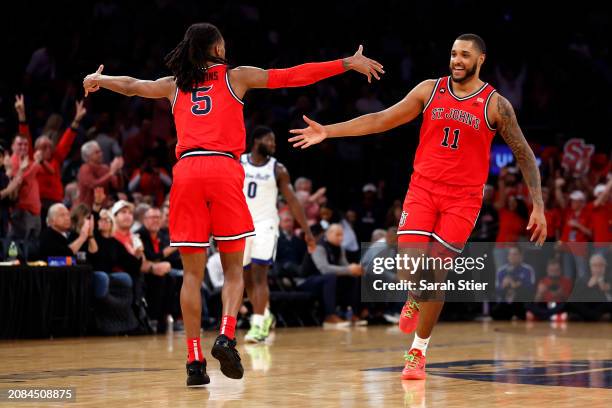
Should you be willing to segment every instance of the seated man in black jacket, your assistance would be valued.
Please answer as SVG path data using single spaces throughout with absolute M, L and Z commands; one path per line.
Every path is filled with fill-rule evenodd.
M 105 298 L 108 293 L 111 280 L 126 288 L 132 288 L 135 282 L 139 280 L 141 273 L 140 271 L 143 260 L 132 255 L 127 251 L 122 243 L 112 237 L 113 223 L 113 219 L 109 211 L 105 209 L 100 211 L 98 218 L 98 227 L 95 231 L 96 240 L 99 249 L 96 254 L 92 256 L 92 264 L 94 268 L 94 291 L 96 298 Z
M 170 314 L 174 319 L 174 330 L 180 329 L 181 325 L 178 321 L 180 314 L 180 289 L 177 282 L 177 276 L 182 275 L 181 271 L 173 270 L 169 273 L 161 276 L 151 273 L 145 275 L 145 294 L 149 309 L 150 318 L 157 321 L 157 333 L 164 333 L 167 328 L 167 318 Z M 170 246 L 169 237 L 160 233 L 162 222 L 162 214 L 159 208 L 151 207 L 144 213 L 143 226 L 137 232 L 143 244 L 145 258 L 154 265 L 161 262 L 170 262 L 170 256 L 178 254 L 178 248 Z
M 40 237 L 40 259 L 47 261 L 49 257 L 58 256 L 74 256 L 79 252 L 85 252 L 89 254 L 94 254 L 99 250 L 94 235 L 94 222 L 92 217 L 85 220 L 78 234 L 74 231 L 71 231 L 71 223 L 70 214 L 67 208 L 61 203 L 56 203 L 49 208 L 46 221 L 47 221 L 48 228 L 44 230 Z
M 280 214 L 280 222 L 279 226 L 280 232 L 277 245 L 276 264 L 276 268 L 280 276 L 291 276 L 298 277 L 301 273 L 301 268 L 307 249 L 305 241 L 294 233 L 294 227 L 295 221 L 293 216 L 289 211 L 285 211 Z
M 331 224 L 318 244 L 313 254 L 306 256 L 304 266 L 304 275 L 308 276 L 304 282 L 299 285 L 297 289 L 319 295 L 325 311 L 324 327 L 346 327 L 352 323 L 343 319 L 335 313 L 337 304 L 336 299 L 336 289 L 338 278 L 342 278 L 342 282 L 347 290 L 342 290 L 338 293 L 345 293 L 348 301 L 356 314 L 359 300 L 359 277 L 364 272 L 360 264 L 348 264 L 345 252 L 341 246 L 343 239 L 343 227 L 339 224 Z

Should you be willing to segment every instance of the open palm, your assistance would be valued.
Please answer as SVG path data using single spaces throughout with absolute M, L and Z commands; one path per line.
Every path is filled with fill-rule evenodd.
M 308 128 L 290 130 L 290 133 L 297 135 L 288 140 L 293 143 L 293 147 L 297 148 L 300 147 L 303 149 L 310 147 L 312 145 L 317 144 L 326 139 L 328 135 L 324 127 L 320 124 L 308 118 L 307 116 L 303 115 L 304 121 L 308 124 Z

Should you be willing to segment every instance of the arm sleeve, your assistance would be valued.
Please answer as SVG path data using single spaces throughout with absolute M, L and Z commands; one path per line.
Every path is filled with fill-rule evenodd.
M 64 131 L 64 132 L 61 138 L 56 147 L 54 154 L 55 158 L 61 165 L 70 151 L 73 143 L 77 134 L 76 130 L 70 127 Z
M 278 88 L 297 87 L 309 85 L 332 76 L 345 72 L 343 61 L 339 58 L 338 60 L 316 63 L 308 63 L 285 69 L 272 69 L 268 70 L 268 77 L 267 88 L 274 89 Z
M 350 272 L 347 266 L 343 266 L 333 265 L 329 263 L 326 255 L 325 248 L 321 246 L 317 246 L 314 253 L 311 255 L 314 263 L 317 268 L 321 274 L 325 274 L 332 273 L 338 275 L 350 275 Z

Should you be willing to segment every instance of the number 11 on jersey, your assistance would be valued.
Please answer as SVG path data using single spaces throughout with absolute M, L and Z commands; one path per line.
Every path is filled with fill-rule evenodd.
M 454 129 L 453 132 L 454 138 L 451 145 L 450 146 L 451 149 L 455 149 L 455 151 L 458 147 L 459 138 L 460 130 L 458 129 Z M 450 127 L 446 127 L 443 129 L 444 133 L 444 137 L 441 143 L 442 147 L 449 147 L 448 141 L 449 141 Z

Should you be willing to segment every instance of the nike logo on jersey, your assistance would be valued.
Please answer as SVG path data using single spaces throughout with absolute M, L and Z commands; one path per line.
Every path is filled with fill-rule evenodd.
M 447 110 L 446 108 L 432 108 L 431 120 L 452 120 L 460 122 L 468 125 L 473 127 L 474 129 L 478 130 L 480 126 L 480 119 L 474 115 L 468 112 L 464 111 L 460 109 L 451 108 Z

